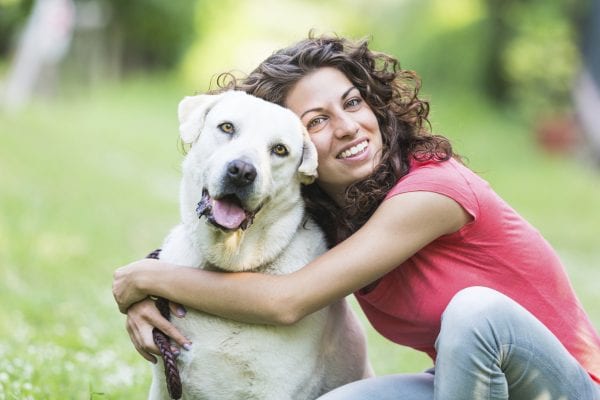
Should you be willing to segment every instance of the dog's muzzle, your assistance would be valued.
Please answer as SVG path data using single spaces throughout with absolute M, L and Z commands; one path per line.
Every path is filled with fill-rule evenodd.
M 244 230 L 248 228 L 253 220 L 254 216 L 260 207 L 253 211 L 249 210 L 245 207 L 242 199 L 246 199 L 251 192 L 257 176 L 257 170 L 253 164 L 243 159 L 236 159 L 226 164 L 223 175 L 220 193 L 213 196 L 205 189 L 203 190 L 202 197 L 196 209 L 198 217 L 206 216 L 208 221 L 215 226 L 226 231 L 234 231 L 240 229 Z

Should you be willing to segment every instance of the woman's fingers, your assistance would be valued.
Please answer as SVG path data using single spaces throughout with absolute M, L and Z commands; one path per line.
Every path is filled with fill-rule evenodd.
M 136 348 L 136 349 L 141 356 L 152 363 L 155 364 L 157 363 L 157 358 L 151 354 L 146 352 L 142 349 Z
M 127 328 L 131 339 L 138 352 L 148 359 L 145 355 L 156 354 L 160 354 L 159 350 L 154 342 L 152 332 L 154 328 L 152 321 L 152 316 L 154 305 L 152 300 L 145 300 L 133 305 L 127 315 Z
M 158 348 L 154 342 L 152 330 L 156 328 L 160 330 L 169 337 L 177 344 L 185 349 L 189 349 L 191 344 L 189 340 L 182 335 L 176 327 L 163 317 L 155 306 L 153 301 L 148 298 L 131 306 L 127 314 L 127 328 L 132 342 L 137 351 L 146 359 L 152 362 L 156 362 L 154 355 L 159 355 L 160 353 Z M 175 348 L 175 354 L 180 352 Z
M 184 306 L 178 303 L 170 302 L 169 303 L 169 307 L 172 315 L 174 315 L 180 318 L 184 317 L 187 311 Z
M 165 319 L 159 313 L 159 317 L 151 322 L 157 328 L 186 350 L 189 350 L 191 343 L 185 336 L 183 336 L 177 328 L 167 320 Z
M 149 330 L 151 331 L 152 327 L 142 327 L 128 316 L 126 325 L 127 331 L 134 346 L 137 352 L 144 358 L 149 361 L 154 363 L 158 362 L 155 356 L 150 353 L 149 347 L 154 346 L 153 339 L 151 345 L 144 338 L 144 331 Z M 156 349 L 156 353 L 158 354 L 158 349 Z

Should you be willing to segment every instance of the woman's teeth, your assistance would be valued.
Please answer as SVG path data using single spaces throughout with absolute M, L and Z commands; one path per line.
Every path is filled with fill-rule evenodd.
M 340 153 L 337 158 L 341 159 L 348 158 L 357 154 L 363 151 L 367 146 L 367 141 L 364 141 Z

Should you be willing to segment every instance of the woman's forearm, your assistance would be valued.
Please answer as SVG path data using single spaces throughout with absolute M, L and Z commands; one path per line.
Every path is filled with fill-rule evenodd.
M 294 292 L 293 288 L 285 291 L 286 277 L 256 273 L 229 273 L 205 271 L 197 268 L 176 266 L 165 264 L 165 268 L 155 270 L 150 273 L 143 273 L 138 279 L 138 284 L 143 291 L 149 294 L 159 296 L 195 309 L 226 318 L 244 322 L 270 324 L 285 324 L 292 323 L 299 319 L 298 312 L 293 310 L 293 303 L 289 294 Z

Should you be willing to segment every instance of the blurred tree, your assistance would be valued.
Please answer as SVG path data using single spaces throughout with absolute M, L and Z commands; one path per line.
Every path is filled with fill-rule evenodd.
M 172 67 L 178 63 L 183 53 L 194 37 L 194 12 L 197 0 L 132 0 L 128 1 L 116 0 L 101 0 L 108 4 L 109 10 L 108 32 L 117 43 L 112 44 L 120 49 L 120 58 L 125 69 L 145 69 L 168 68 Z M 79 0 L 84 2 L 89 0 Z
M 510 31 L 508 22 L 505 15 L 506 3 L 511 0 L 486 0 L 487 10 L 487 19 L 489 30 L 489 46 L 487 46 L 487 54 L 485 66 L 485 85 L 492 97 L 502 101 L 506 100 L 508 92 L 508 82 L 502 60 L 503 51 L 507 46 L 510 40 Z
M 15 111 L 26 105 L 36 92 L 51 91 L 52 87 L 56 82 L 56 72 L 58 66 L 69 49 L 75 20 L 75 6 L 73 0 L 36 0 L 23 31 L 20 36 L 7 76 L 0 99 L 1 106 L 9 110 Z
M 584 155 L 588 154 L 596 166 L 600 168 L 600 116 L 598 112 L 600 105 L 600 0 L 590 0 L 587 12 L 580 25 L 582 34 L 581 49 L 583 56 L 583 64 L 573 93 L 576 116 L 582 130 L 585 146 Z
M 576 18 L 584 8 L 584 2 L 573 0 L 556 1 L 536 0 L 484 0 L 487 7 L 487 18 L 491 32 L 488 47 L 490 51 L 487 58 L 486 79 L 487 88 L 492 96 L 498 100 L 517 102 L 529 115 L 549 114 L 563 110 L 570 105 L 570 93 L 575 75 L 579 67 L 580 59 L 577 47 L 578 37 Z
M 406 1 L 383 2 L 377 7 L 370 10 L 371 17 L 367 20 L 372 33 L 374 48 L 390 53 L 398 57 L 403 68 L 413 69 L 421 76 L 425 95 L 430 96 L 436 92 L 445 90 L 474 92 L 481 90 L 484 70 L 483 66 L 488 46 L 487 26 L 482 23 L 484 19 L 484 11 L 480 0 L 404 0 Z
M 25 22 L 32 8 L 33 0 L 0 0 L 0 58 L 6 58 L 12 49 L 19 29 Z
M 76 0 L 77 15 L 76 28 L 73 44 L 74 54 L 68 59 L 83 66 L 92 63 L 110 65 L 112 69 L 123 70 L 152 69 L 167 69 L 177 65 L 185 51 L 194 38 L 196 33 L 194 28 L 196 4 L 207 0 L 133 0 L 129 1 L 113 0 Z M 14 48 L 17 36 L 21 31 L 29 14 L 31 13 L 33 0 L 0 0 L 0 58 L 7 58 Z
M 181 66 L 182 75 L 188 83 L 198 90 L 206 90 L 210 85 L 214 86 L 214 77 L 221 72 L 230 71 L 236 75 L 241 76 L 255 68 L 260 62 L 276 50 L 306 37 L 309 31 L 314 28 L 317 35 L 323 33 L 335 33 L 346 36 L 364 35 L 364 14 L 360 13 L 365 6 L 359 7 L 357 0 L 333 0 L 326 2 L 314 0 L 256 0 L 250 1 L 228 0 L 213 1 L 209 0 L 199 0 L 196 12 L 196 37 Z
M 573 80 L 579 67 L 580 57 L 577 47 L 578 35 L 578 18 L 585 9 L 585 1 L 577 0 L 550 1 L 540 0 L 406 0 L 373 4 L 368 22 L 378 48 L 392 53 L 399 57 L 404 67 L 415 69 L 422 77 L 427 92 L 435 91 L 441 87 L 477 90 L 502 103 L 513 105 L 523 109 L 529 117 L 561 111 L 569 107 Z
M 582 15 L 578 24 L 581 28 L 581 38 L 580 43 L 585 67 L 589 72 L 596 86 L 600 88 L 600 0 L 590 0 L 586 9 L 585 15 Z

